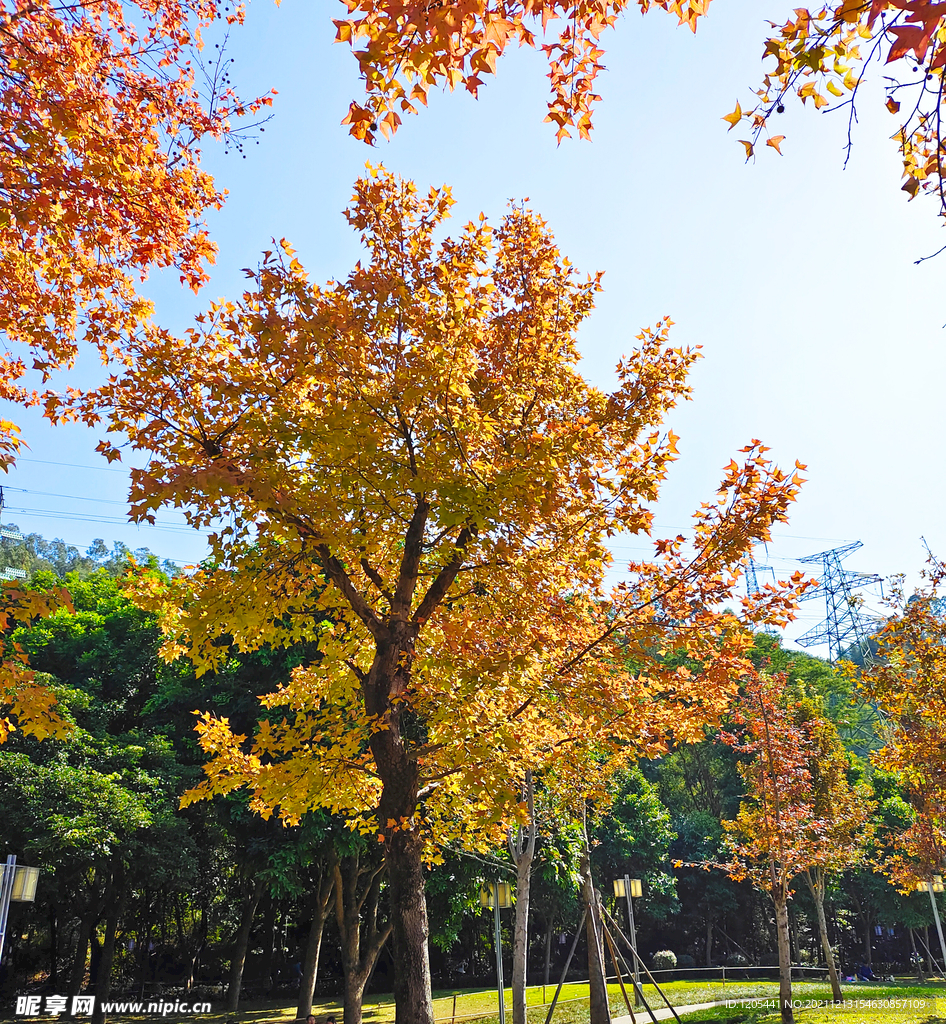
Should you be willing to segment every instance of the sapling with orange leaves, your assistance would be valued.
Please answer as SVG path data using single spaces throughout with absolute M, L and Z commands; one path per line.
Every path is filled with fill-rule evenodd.
M 824 719 L 810 701 L 799 700 L 786 690 L 786 676 L 753 671 L 746 676 L 740 696 L 733 704 L 734 731 L 722 733 L 722 739 L 748 758 L 738 766 L 747 790 L 735 819 L 723 822 L 732 861 L 721 865 L 735 880 L 747 879 L 772 899 L 775 911 L 780 976 L 779 997 L 782 1024 L 792 1023 L 791 956 L 788 909 L 794 881 L 805 876 L 818 910 L 819 929 L 830 972 L 834 999 L 842 996 L 824 922 L 823 900 L 826 875 L 859 862 L 871 833 L 867 823 L 872 807 L 865 793 L 849 784 L 845 770 L 846 759 L 832 724 Z
M 864 694 L 882 710 L 884 746 L 872 755 L 875 763 L 898 776 L 917 817 L 901 834 L 891 837 L 893 850 L 882 866 L 893 884 L 905 892 L 943 870 L 946 860 L 946 619 L 941 595 L 946 569 L 931 553 L 919 588 L 907 597 L 902 578 L 892 581 L 889 600 L 892 613 L 875 638 L 878 648 L 873 663 L 861 672 L 858 680 Z

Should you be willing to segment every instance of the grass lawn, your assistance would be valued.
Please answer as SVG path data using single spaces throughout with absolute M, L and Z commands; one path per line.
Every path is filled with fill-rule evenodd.
M 843 986 L 847 1003 L 842 1007 L 817 1005 L 830 999 L 830 989 L 825 983 L 803 982 L 793 984 L 797 1024 L 946 1024 L 946 985 L 864 984 Z M 778 1024 L 777 982 L 697 982 L 679 981 L 661 986 L 676 1007 L 723 1000 L 757 1000 L 759 1005 L 719 1006 L 682 1017 L 686 1024 Z M 464 1024 L 475 1017 L 477 1024 L 498 1024 L 495 990 L 455 990 L 434 992 L 435 1019 L 452 1024 L 455 1006 L 456 1024 Z M 180 1018 L 169 1016 L 162 1019 L 173 1024 L 229 1024 L 290 1024 L 295 1018 L 294 1005 L 249 1003 L 235 1014 L 218 1013 Z M 552 1024 L 588 1024 L 588 984 L 564 985 Z M 364 1008 L 364 1024 L 392 1024 L 395 1015 L 392 996 L 368 996 Z M 543 1006 L 543 987 L 538 986 L 528 989 L 529 1024 L 544 1024 L 548 1007 Z M 341 1005 L 338 1001 L 320 1001 L 313 1008 L 318 1022 L 333 1013 L 342 1024 Z M 618 985 L 608 985 L 612 1015 L 616 1017 L 628 1014 Z M 654 1010 L 665 1006 L 652 985 L 646 984 L 643 993 Z M 651 1024 L 645 1009 L 637 1013 L 638 1024 Z M 511 1017 L 511 992 L 506 989 L 507 1023 Z M 551 1001 L 555 988 L 545 988 L 545 1001 Z

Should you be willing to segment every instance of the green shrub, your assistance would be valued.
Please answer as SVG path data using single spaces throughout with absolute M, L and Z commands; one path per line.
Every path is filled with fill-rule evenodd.
M 676 969 L 677 964 L 677 957 L 671 950 L 663 950 L 655 953 L 652 958 L 653 969 L 657 971 L 664 971 Z

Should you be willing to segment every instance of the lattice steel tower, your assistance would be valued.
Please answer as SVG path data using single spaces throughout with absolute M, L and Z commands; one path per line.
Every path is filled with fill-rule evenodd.
M 757 580 L 760 575 L 771 574 L 772 584 L 776 582 L 775 571 L 773 567 L 757 562 L 750 557 L 746 565 L 745 573 L 746 593 L 749 598 L 761 592 L 762 588 Z M 766 623 L 756 627 L 769 634 L 777 635 L 778 631 L 770 624 Z
M 758 574 L 769 573 L 772 575 L 772 582 L 775 583 L 775 570 L 770 566 L 756 562 L 750 557 L 746 566 L 745 576 L 747 596 L 751 597 L 761 591 L 761 587 L 758 582 Z
M 878 628 L 878 619 L 861 612 L 854 592 L 863 587 L 882 582 L 881 576 L 842 569 L 841 561 L 863 545 L 858 541 L 799 559 L 801 563 L 821 565 L 819 585 L 800 599 L 804 601 L 823 598 L 826 604 L 826 618 L 795 641 L 804 648 L 828 643 L 830 661 L 835 662 L 843 651 L 855 644 L 862 649 L 865 643 Z
M 22 569 L 6 566 L 0 566 L 0 581 L 16 579 L 27 579 L 27 573 Z M 18 529 L 0 523 L 0 538 L 9 540 L 22 541 L 24 538 Z M 0 485 L 0 516 L 2 514 L 5 504 L 3 489 Z

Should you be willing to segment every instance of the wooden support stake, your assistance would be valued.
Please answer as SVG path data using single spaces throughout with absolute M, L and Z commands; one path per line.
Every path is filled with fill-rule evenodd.
M 561 977 L 551 1004 L 550 1004 L 546 1019 L 545 1024 L 550 1024 L 554 1011 L 557 1002 L 569 968 L 575 952 L 581 931 L 584 926 L 587 913 L 587 906 L 586 906 L 566 960 Z
M 605 939 L 619 983 L 624 1000 L 631 1018 L 632 1024 L 636 1024 L 636 1018 L 628 995 L 626 989 L 618 962 L 612 938 L 607 928 L 603 923 L 603 932 Z

